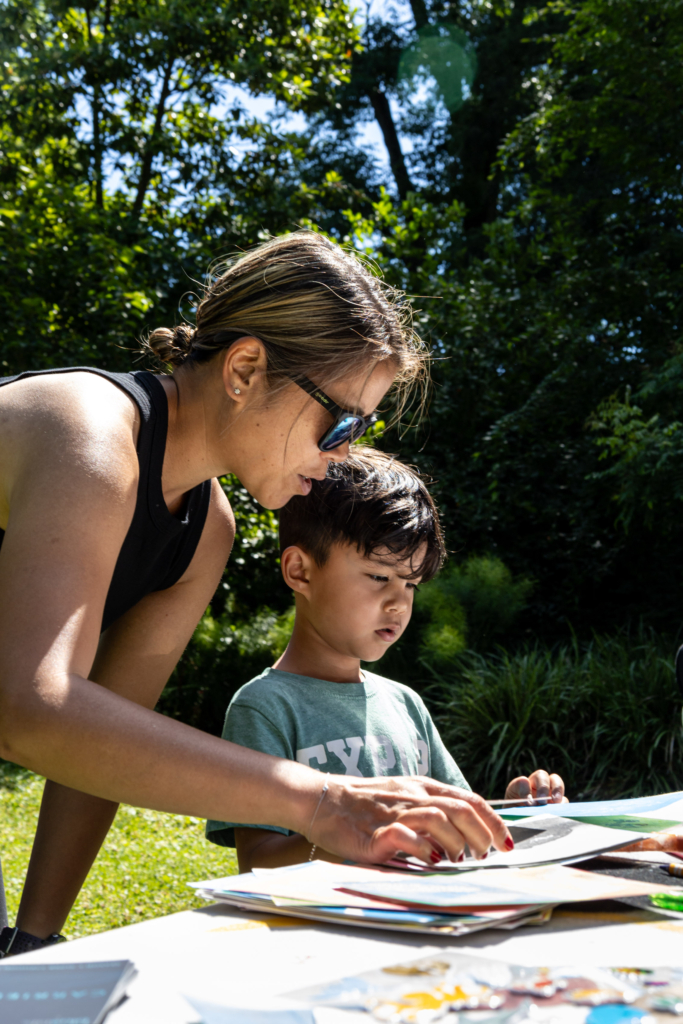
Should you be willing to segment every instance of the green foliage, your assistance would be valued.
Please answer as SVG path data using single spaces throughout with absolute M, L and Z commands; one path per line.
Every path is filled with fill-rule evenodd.
M 488 649 L 495 640 L 507 633 L 526 606 L 533 587 L 533 582 L 523 577 L 515 579 L 510 571 L 499 558 L 488 556 L 470 556 L 464 563 L 448 565 L 437 578 L 419 591 L 416 600 L 416 610 L 420 614 L 429 616 L 430 623 L 423 636 L 425 654 L 440 662 L 451 659 L 467 646 L 476 650 Z
M 386 192 L 368 209 L 349 211 L 350 236 L 375 256 L 389 279 L 420 298 L 418 325 L 434 349 L 434 392 L 424 432 L 402 437 L 401 453 L 433 476 L 451 548 L 461 552 L 490 551 L 515 572 L 537 580 L 527 622 L 550 643 L 564 636 L 568 619 L 585 636 L 593 629 L 608 630 L 643 616 L 672 633 L 679 627 L 683 593 L 678 565 L 683 557 L 683 536 L 677 527 L 679 482 L 677 425 L 681 390 L 679 339 L 683 307 L 680 268 L 683 261 L 681 168 L 683 164 L 682 80 L 683 13 L 677 2 L 646 7 L 638 0 L 589 0 L 577 8 L 555 3 L 537 18 L 534 5 L 526 7 L 527 28 L 516 21 L 519 8 L 471 8 L 478 26 L 461 25 L 475 45 L 479 67 L 471 99 L 442 126 L 441 145 L 425 123 L 421 130 L 442 162 L 437 167 L 418 145 L 409 160 L 430 183 L 404 192 L 400 202 Z M 648 426 L 640 456 L 628 460 L 615 443 L 608 461 L 591 428 L 610 395 L 621 394 L 630 386 Z M 430 25 L 441 16 L 438 4 L 423 7 Z M 495 135 L 497 156 L 482 165 Z M 398 444 L 390 432 L 383 443 L 392 451 Z M 609 437 L 609 423 L 603 417 L 600 438 Z M 482 133 L 481 146 L 474 146 L 475 127 Z
M 509 779 L 543 766 L 563 776 L 571 799 L 588 799 L 647 794 L 683 788 L 683 734 L 670 645 L 642 628 L 637 634 L 600 637 L 581 645 L 576 639 L 551 651 L 538 646 L 523 647 L 514 653 L 504 651 L 484 657 L 470 652 L 462 655 L 448 671 L 431 670 L 435 681 L 425 693 L 445 742 L 475 790 L 487 796 L 501 796 Z
M 124 805 L 120 809 L 102 850 L 88 877 L 65 927 L 66 937 L 75 938 L 206 904 L 187 887 L 188 882 L 237 872 L 235 853 L 208 844 L 204 837 L 204 822 L 194 818 L 132 808 Z M 0 848 L 10 920 L 15 918 L 30 854 L 44 782 L 37 776 L 1 762 L 0 809 L 3 825 L 0 835 Z
M 279 137 L 268 126 L 249 118 L 239 103 L 224 100 L 225 86 L 235 83 L 309 113 L 331 100 L 334 89 L 347 78 L 358 34 L 345 4 L 305 0 L 294 8 L 285 0 L 235 7 L 228 2 L 208 9 L 189 0 L 131 2 L 111 0 L 83 6 L 6 0 L 0 7 L 0 290 L 7 313 L 0 331 L 0 361 L 8 373 L 30 368 L 85 363 L 125 370 L 141 331 L 152 323 L 177 320 L 179 298 L 221 252 L 258 241 L 265 228 L 278 230 L 291 226 L 291 193 L 296 193 L 301 179 L 287 180 L 287 165 L 304 153 L 299 140 Z M 311 203 L 300 193 L 304 213 Z
M 613 499 L 617 504 L 619 520 L 627 531 L 638 518 L 650 529 L 656 528 L 659 534 L 674 534 L 679 527 L 683 494 L 683 436 L 680 421 L 666 423 L 658 412 L 646 418 L 640 406 L 631 404 L 631 390 L 627 388 L 625 399 L 622 403 L 614 395 L 602 403 L 590 421 L 590 427 L 604 435 L 597 438 L 596 443 L 602 450 L 601 460 L 609 460 L 609 468 L 593 474 L 595 479 L 605 480 L 615 488 Z

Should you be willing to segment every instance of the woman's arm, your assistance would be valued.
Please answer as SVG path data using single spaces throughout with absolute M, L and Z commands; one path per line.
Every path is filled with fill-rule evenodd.
M 93 681 L 145 707 L 153 708 L 213 594 L 230 551 L 234 535 L 234 521 L 230 507 L 218 482 L 214 480 L 211 500 L 203 533 L 191 563 L 180 581 L 172 588 L 151 594 L 113 624 L 101 638 L 91 675 Z M 105 838 L 118 808 L 118 803 L 89 795 L 47 780 L 45 787 L 37 829 L 17 920 L 19 929 L 42 938 L 61 930 Z
M 255 753 L 164 717 L 89 679 L 97 651 L 102 611 L 115 563 L 133 514 L 137 483 L 137 459 L 130 422 L 108 396 L 116 390 L 103 380 L 103 391 L 87 402 L 73 395 L 58 408 L 38 402 L 26 417 L 13 417 L 11 435 L 4 420 L 0 424 L 0 513 L 4 502 L 10 511 L 0 558 L 0 754 L 70 788 L 111 801 L 222 820 L 268 821 L 307 835 L 321 791 L 320 773 L 301 765 Z M 467 839 L 471 848 L 483 851 L 493 842 L 503 848 L 508 834 L 501 820 L 476 797 L 465 796 L 430 780 L 392 779 L 349 779 L 335 777 L 317 816 L 312 841 L 348 858 L 374 861 L 386 859 L 400 848 L 428 859 L 431 846 L 420 833 L 431 832 L 442 847 L 456 856 Z M 161 621 L 151 630 L 157 641 L 165 635 Z M 149 661 L 169 653 L 150 647 Z

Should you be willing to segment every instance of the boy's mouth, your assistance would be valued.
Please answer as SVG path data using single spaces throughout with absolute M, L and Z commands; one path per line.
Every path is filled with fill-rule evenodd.
M 298 474 L 298 476 L 300 483 L 301 493 L 305 496 L 309 494 L 312 488 L 312 481 L 311 477 L 305 476 Z
M 375 630 L 376 634 L 385 642 L 390 643 L 395 640 L 399 632 L 398 627 L 384 627 L 384 628 Z

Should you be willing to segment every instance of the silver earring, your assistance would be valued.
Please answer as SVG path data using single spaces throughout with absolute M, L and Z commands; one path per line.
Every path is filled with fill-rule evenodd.
M 238 395 L 242 392 L 241 391 L 239 388 L 234 388 L 234 393 Z

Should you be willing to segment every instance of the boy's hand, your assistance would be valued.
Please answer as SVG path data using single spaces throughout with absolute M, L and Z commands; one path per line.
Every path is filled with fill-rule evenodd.
M 324 849 L 352 860 L 368 863 L 382 863 L 393 858 L 401 851 L 414 855 L 428 863 L 437 863 L 444 852 L 450 860 L 457 861 L 467 844 L 475 857 L 483 859 L 492 845 L 501 851 L 513 849 L 514 843 L 504 822 L 479 795 L 422 777 L 353 778 L 328 775 L 329 790 L 316 815 L 312 834 L 306 838 Z
M 522 799 L 529 796 L 534 799 L 547 799 L 549 803 L 557 803 L 568 802 L 564 794 L 564 782 L 558 774 L 548 774 L 545 770 L 535 770 L 529 777 L 517 777 L 508 784 L 505 794 L 505 799 Z

